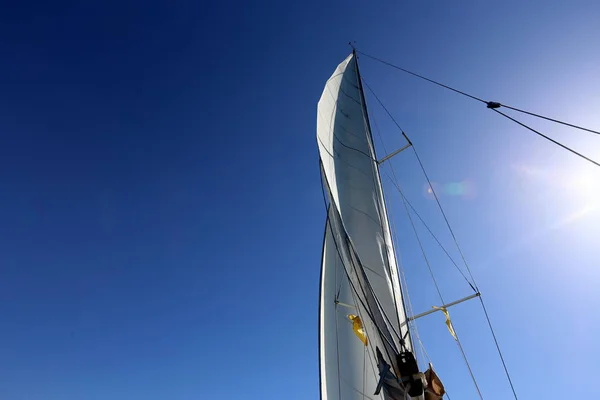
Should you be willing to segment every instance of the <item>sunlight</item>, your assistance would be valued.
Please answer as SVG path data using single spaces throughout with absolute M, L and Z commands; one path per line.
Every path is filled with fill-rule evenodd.
M 529 165 L 516 164 L 512 167 L 523 179 L 527 180 L 530 185 L 535 184 L 539 185 L 540 190 L 549 189 L 555 189 L 562 199 L 561 203 L 565 205 L 569 204 L 578 209 L 596 209 L 596 204 L 600 203 L 600 175 L 596 170 L 586 169 L 552 169 Z
M 582 173 L 577 175 L 572 179 L 571 184 L 573 192 L 576 196 L 580 196 L 586 200 L 590 202 L 597 203 L 600 198 L 600 180 L 591 173 Z
M 571 228 L 565 239 L 579 240 L 590 235 L 591 231 L 598 229 L 598 220 L 600 216 L 600 172 L 595 169 L 583 167 L 575 168 L 546 168 L 536 165 L 513 164 L 513 168 L 526 184 L 523 188 L 529 195 L 540 194 L 540 198 L 534 199 L 532 205 L 536 209 L 529 209 L 529 212 L 538 216 L 551 215 L 547 222 L 538 226 L 523 236 L 513 247 L 520 248 L 554 231 Z

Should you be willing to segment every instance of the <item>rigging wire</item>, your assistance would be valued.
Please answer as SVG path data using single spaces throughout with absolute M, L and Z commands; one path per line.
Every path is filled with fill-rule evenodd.
M 451 261 L 455 265 L 459 272 L 471 287 L 472 286 L 462 271 L 444 247 L 405 196 L 403 192 L 400 188 L 393 164 L 389 163 L 394 179 L 387 172 L 386 174 L 398 190 L 406 204 L 410 207 Z M 423 355 L 422 357 L 427 360 L 429 364 L 433 363 L 420 337 L 417 326 L 416 321 L 412 320 L 408 323 L 412 329 L 419 344 L 420 349 Z M 403 269 L 399 268 L 401 278 L 406 296 L 409 314 L 414 315 L 412 304 L 408 290 L 408 286 L 405 274 Z M 421 245 L 421 249 L 426 262 L 442 303 L 444 303 L 440 290 L 424 251 Z M 380 130 L 375 118 L 371 117 L 374 124 L 383 149 L 386 154 L 388 153 Z M 395 226 L 392 225 L 392 233 L 397 249 L 399 246 Z M 474 379 L 473 375 L 463 350 L 459 343 L 459 348 L 466 362 L 472 377 Z M 420 245 L 421 243 L 409 213 L 407 212 L 410 220 Z M 452 400 L 446 388 L 445 396 L 448 400 Z M 479 389 L 476 382 L 474 382 L 480 395 L 481 396 Z M 368 88 L 374 96 L 375 94 L 370 87 Z M 365 84 L 364 78 L 361 78 Z
M 427 180 L 429 188 L 431 188 L 433 194 L 436 200 L 438 206 L 443 216 L 447 226 L 449 227 L 450 232 L 459 251 L 460 255 L 464 262 L 468 273 L 471 278 L 472 284 L 465 276 L 465 278 L 471 287 L 475 292 L 479 291 L 476 284 L 472 274 L 464 256 L 461 250 L 456 237 L 453 231 L 450 226 L 449 222 L 438 198 L 437 195 L 433 189 L 431 182 L 426 172 L 413 144 L 412 143 L 391 113 L 379 98 L 374 92 L 372 88 L 365 82 L 365 84 L 393 122 L 398 128 L 406 139 L 411 145 L 423 172 Z
M 433 194 L 439 209 L 445 221 L 451 235 L 462 259 L 473 284 L 472 287 L 475 292 L 479 292 L 478 288 L 469 266 L 459 244 L 454 232 L 444 211 L 440 201 L 434 189 L 430 179 L 417 152 L 413 144 L 412 149 L 422 170 L 426 178 L 428 186 Z
M 485 104 L 490 109 L 500 114 L 514 122 L 539 135 L 566 150 L 599 167 L 600 167 L 600 163 L 595 161 L 590 158 L 551 138 L 539 132 L 519 121 L 499 111 L 498 108 L 503 107 L 519 112 L 547 120 L 581 130 L 593 133 L 600 135 L 600 131 L 594 130 L 541 115 L 517 108 L 492 101 L 486 101 L 478 97 L 459 90 L 405 69 L 383 60 L 357 50 L 357 52 L 367 57 L 384 64 L 414 76 L 432 83 L 470 98 Z
M 404 199 L 403 195 L 403 202 L 407 215 L 416 238 L 424 260 L 428 269 L 433 282 L 439 297 L 441 304 L 445 304 L 439 285 L 436 279 L 427 256 L 419 235 L 408 207 Z
M 426 360 L 429 364 L 433 363 L 421 339 L 416 321 L 417 320 L 410 320 L 408 325 L 412 330 L 417 341 L 422 354 L 422 359 Z M 406 276 L 404 269 L 399 266 L 399 274 L 402 280 L 402 287 L 405 293 L 407 302 L 407 308 L 411 316 L 414 315 L 411 298 L 410 298 Z M 462 276 L 467 279 L 458 266 L 429 228 L 407 199 L 403 196 L 407 204 L 412 208 L 414 212 L 445 252 L 450 259 L 458 269 Z M 380 141 L 383 149 L 387 155 L 387 150 L 376 119 L 372 116 L 371 118 L 374 124 Z M 386 173 L 388 177 L 397 188 L 399 188 L 398 180 L 396 176 L 393 164 L 389 164 L 394 176 L 394 180 L 390 175 Z M 395 243 L 395 249 L 399 248 L 397 232 L 394 224 L 391 224 L 393 239 Z M 446 388 L 445 396 L 448 400 L 452 400 Z M 402 195 L 403 195 L 402 191 L 398 189 Z M 395 219 L 391 218 L 392 222 Z M 395 259 L 398 259 L 397 254 Z M 363 83 L 365 83 L 363 77 Z
M 533 116 L 553 122 L 581 130 L 600 135 L 600 131 L 598 131 L 587 128 L 569 123 L 548 117 L 538 114 L 506 105 L 502 104 L 502 108 L 503 107 L 519 112 Z
M 397 269 L 402 280 L 401 291 L 405 292 L 407 310 L 410 316 L 414 316 L 414 313 L 408 289 L 408 286 L 405 272 L 401 262 L 398 263 L 399 258 L 397 254 L 394 254 L 397 262 Z M 397 232 L 395 224 L 391 223 L 394 219 L 390 218 L 390 225 L 392 232 L 392 238 L 394 242 L 394 250 L 399 249 L 399 244 Z M 384 152 L 387 154 L 387 150 L 377 122 L 374 116 L 370 116 L 373 122 Z M 416 321 L 412 320 L 407 324 L 407 328 L 412 330 L 419 342 L 421 342 L 417 326 Z M 396 177 L 394 168 L 392 164 L 390 164 L 394 178 Z M 391 214 L 391 208 L 387 211 Z
M 404 203 L 405 209 L 412 227 L 426 264 L 439 297 L 441 304 L 445 304 L 440 288 L 434 274 L 419 236 L 415 226 L 414 222 L 407 205 L 405 200 Z M 481 392 L 473 371 L 471 367 L 465 352 L 458 336 L 455 328 L 454 333 L 456 340 L 456 342 L 462 355 L 472 380 L 480 399 L 483 400 L 483 396 Z M 404 201 L 404 196 L 402 196 Z
M 430 179 L 418 154 L 415 147 L 392 115 L 368 84 L 364 82 L 374 96 L 382 107 L 410 144 L 418 161 L 422 171 L 427 181 L 429 187 L 434 195 L 437 205 L 444 218 L 447 227 L 451 235 L 464 263 L 468 273 L 471 278 L 473 285 L 467 280 L 475 292 L 479 292 L 477 285 L 472 273 L 448 219 L 445 213 L 437 195 L 433 187 Z M 518 400 L 515 389 L 503 356 L 483 300 L 481 300 L 482 307 L 491 332 L 494 339 L 495 345 L 504 369 L 508 381 L 515 399 Z M 460 341 L 457 338 L 457 342 L 468 368 L 481 399 L 481 392 L 480 392 Z M 513 119 L 502 113 L 501 114 L 511 119 Z M 538 131 L 533 131 L 535 132 L 541 135 Z M 475 100 L 481 100 L 477 98 Z M 494 111 L 500 112 L 494 109 Z
M 503 356 L 502 352 L 500 351 L 500 347 L 493 328 L 484 302 L 482 296 L 478 296 L 480 300 L 481 304 L 483 310 L 494 341 L 500 358 L 507 377 L 512 391 L 515 398 L 517 400 L 517 395 L 508 371 L 508 369 Z
M 480 292 L 470 268 L 462 251 L 460 246 L 442 206 L 423 165 L 413 144 L 412 148 L 430 187 L 446 223 L 447 227 L 453 238 L 456 246 L 459 252 L 467 270 L 473 282 L 475 292 Z M 498 342 L 490 319 L 484 304 L 483 300 L 481 300 L 482 307 L 491 333 L 495 343 L 496 349 L 503 366 L 508 381 L 514 396 L 516 400 L 518 400 L 515 389 Z M 462 351 L 462 346 L 459 344 Z
M 429 355 L 421 338 L 418 330 L 416 320 L 411 320 L 408 324 L 413 331 L 415 335 L 414 335 L 419 344 L 419 349 L 422 354 L 421 356 L 424 362 L 426 360 L 428 364 L 433 365 L 432 359 Z M 412 310 L 412 303 L 409 294 L 407 280 L 402 268 L 401 273 L 402 284 L 405 289 L 409 312 L 413 317 L 414 313 Z M 407 198 L 406 200 L 407 204 L 411 207 L 417 216 L 423 223 L 432 235 L 433 235 L 429 228 L 414 209 Z M 396 243 L 397 248 L 398 246 L 397 233 L 394 226 L 392 228 L 393 230 L 394 240 Z M 447 388 L 445 388 L 445 396 L 448 400 L 452 400 L 448 392 Z M 445 252 L 445 250 L 439 241 L 438 243 L 442 248 Z M 386 176 L 391 179 L 391 177 L 386 172 Z M 382 143 L 384 150 L 385 152 L 385 145 Z M 453 261 L 449 254 L 445 253 L 450 257 L 451 261 Z M 382 139 L 380 132 L 379 134 L 381 141 Z M 434 239 L 438 240 L 437 239 L 434 235 Z M 376 127 L 378 129 L 377 124 Z M 393 182 L 394 184 L 397 182 Z
M 500 107 L 504 107 L 509 109 L 560 124 L 581 130 L 600 135 L 600 131 L 598 131 L 556 119 L 548 117 L 535 113 L 497 102 L 490 101 L 486 101 L 478 97 L 446 85 L 418 74 L 371 55 L 365 53 L 356 49 L 356 52 L 381 63 L 389 66 L 393 68 L 409 74 L 432 83 L 465 96 L 478 101 L 487 105 L 488 108 L 495 109 Z
M 398 189 L 402 197 L 405 209 L 421 251 L 426 264 L 435 287 L 440 300 L 441 304 L 445 304 L 439 285 L 436 279 L 419 236 L 412 217 L 407 205 L 405 196 L 401 190 L 392 164 L 390 164 L 395 185 Z M 483 400 L 483 396 L 480 389 L 463 347 L 459 339 L 458 334 L 455 329 L 454 333 L 456 338 L 456 342 L 466 365 L 480 399 Z M 397 122 L 385 107 L 369 85 L 365 82 L 363 77 L 363 83 L 365 83 L 371 92 L 377 99 L 389 116 L 402 132 L 407 141 L 412 144 L 408 138 L 404 133 Z M 419 337 L 418 339 L 424 350 L 424 347 Z M 467 278 L 467 281 L 471 287 L 475 290 L 471 284 Z M 383 141 L 380 133 L 377 127 L 380 138 Z M 385 146 L 383 146 L 386 153 Z
M 465 280 L 474 291 L 477 292 L 476 286 L 469 280 L 449 253 L 416 210 L 414 207 L 406 197 L 400 187 L 392 164 L 389 165 L 392 171 L 393 179 L 389 174 L 385 173 L 392 182 L 400 194 L 402 198 L 415 214 L 447 256 Z M 381 101 L 374 92 L 374 91 L 362 77 L 363 82 L 387 113 L 398 128 L 402 130 L 397 122 L 385 107 Z M 374 119 L 375 126 L 384 150 L 387 153 L 383 140 L 376 121 Z M 406 135 L 402 132 L 408 141 L 412 144 Z
M 475 96 L 459 90 L 443 84 L 434 80 L 425 77 L 416 73 L 410 71 L 388 62 L 378 58 L 357 50 L 356 52 L 374 60 L 414 76 L 450 90 L 465 96 L 483 103 L 487 104 L 488 102 L 480 98 Z
M 514 122 L 531 131 L 548 140 L 566 150 L 578 156 L 599 167 L 600 167 L 600 163 L 574 150 L 551 138 L 545 135 L 523 123 L 502 112 L 495 109 L 492 110 Z
M 404 194 L 402 190 L 398 184 L 392 180 L 390 176 L 386 174 L 390 179 L 395 186 L 397 190 L 408 205 L 439 246 L 444 252 L 449 259 L 470 287 L 474 289 L 473 284 L 472 284 L 453 258 L 442 244 L 437 237 L 430 228 Z

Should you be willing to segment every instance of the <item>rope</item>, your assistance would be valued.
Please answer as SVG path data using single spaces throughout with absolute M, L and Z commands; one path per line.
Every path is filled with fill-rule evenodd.
M 433 282 L 434 284 L 440 300 L 442 304 L 445 304 L 442 294 L 428 259 L 425 251 L 418 234 L 412 218 L 407 205 L 405 201 L 404 202 L 405 208 L 416 238 L 420 248 Z M 456 342 L 462 355 L 472 380 L 480 399 L 483 400 L 483 397 L 470 364 L 461 343 L 455 328 L 454 329 L 454 334 L 456 338 Z
M 428 259 L 426 253 L 419 236 L 415 225 L 406 203 L 406 201 L 403 201 L 407 215 L 411 224 L 413 230 L 419 246 L 426 264 L 439 297 L 442 304 L 445 304 L 442 294 Z M 403 199 L 404 200 L 404 196 Z
M 404 131 L 399 124 L 384 105 L 383 103 L 375 93 L 374 91 L 362 77 L 363 82 L 366 86 L 386 112 L 393 122 L 404 135 Z M 408 142 L 412 144 L 409 139 Z
M 357 52 L 367 57 L 386 65 L 429 82 L 480 102 L 486 104 L 487 108 L 494 109 L 504 107 L 519 112 L 560 124 L 581 130 L 600 135 L 600 131 L 598 131 L 556 119 L 548 117 L 497 102 L 490 101 L 486 101 L 478 97 L 446 85 L 418 74 L 405 69 L 391 63 L 370 55 L 357 50 Z
M 483 103 L 487 104 L 488 102 L 480 98 L 475 96 L 459 90 L 446 85 L 405 69 L 383 60 L 373 56 L 367 54 L 357 50 L 357 52 L 367 57 L 384 64 L 419 78 L 435 84 L 465 96 Z
M 456 341 L 464 360 L 472 379 L 475 387 L 480 399 L 483 400 L 483 397 L 474 375 L 474 374 L 469 363 L 464 350 L 460 341 L 457 333 L 455 328 L 454 327 L 454 332 L 456 336 Z
M 418 218 L 439 246 L 444 252 L 449 259 L 456 268 L 461 275 L 473 290 L 477 292 L 475 288 L 446 249 L 439 240 L 414 207 L 406 197 L 400 187 L 396 182 L 392 181 L 401 196 L 406 202 L 413 212 Z M 390 180 L 392 180 L 390 176 L 386 174 Z
M 395 182 L 394 183 L 402 195 L 404 205 L 409 219 L 428 269 L 439 297 L 442 304 L 445 304 L 440 288 L 436 279 L 417 231 L 413 220 L 407 205 L 405 196 L 403 194 L 398 183 L 393 166 L 391 167 Z M 472 380 L 480 399 L 483 400 L 483 397 L 469 362 L 455 330 L 456 341 L 464 360 Z M 407 141 L 412 144 L 408 138 L 404 133 L 397 122 L 381 101 L 376 95 L 370 86 L 362 80 L 376 98 L 379 103 L 390 117 L 394 123 L 402 132 Z M 429 186 L 431 187 L 431 184 L 426 174 Z M 474 286 L 465 278 L 472 288 Z M 421 167 L 425 173 L 425 171 L 421 163 Z M 447 218 L 445 222 L 449 225 Z M 441 205 L 438 203 L 441 210 Z M 467 270 L 470 272 L 467 265 Z M 384 146 L 384 151 L 386 151 Z M 382 140 L 381 135 L 380 138 Z M 471 277 L 473 279 L 472 274 Z
M 548 117 L 534 113 L 524 110 L 502 104 L 502 108 L 503 107 L 519 112 L 523 113 L 543 119 L 548 120 L 553 122 L 571 127 L 577 129 L 600 135 L 600 131 L 598 131 L 587 128 L 569 123 Z
M 588 157 L 580 153 L 545 135 L 534 129 L 502 112 L 495 109 L 492 110 L 514 122 L 535 133 L 549 141 L 572 153 L 597 166 L 600 167 L 600 163 L 599 163 Z
M 599 167 L 600 163 L 549 137 L 512 117 L 498 110 L 498 108 L 503 107 L 522 113 L 584 131 L 600 135 L 600 131 L 591 129 L 532 112 L 496 102 L 486 101 L 478 97 L 428 78 L 383 60 L 360 51 L 356 52 L 374 60 L 411 75 L 485 104 L 490 109 L 523 127 L 533 132 L 556 145 Z M 475 291 L 479 291 L 476 284 L 470 269 L 437 195 L 434 190 L 420 158 L 413 144 L 413 150 L 418 161 L 431 189 L 436 201 L 463 261 L 473 284 L 467 279 L 457 265 L 434 235 L 434 238 L 459 270 L 463 276 Z M 515 399 L 518 399 L 494 330 L 482 297 L 480 295 L 480 301 L 500 358 Z M 405 137 L 406 135 L 400 126 L 367 83 L 364 82 L 376 99 L 382 106 L 386 112 Z M 404 201 L 408 204 L 430 232 L 433 236 L 433 234 L 429 228 L 400 191 Z
M 474 291 L 479 292 L 476 282 L 448 219 L 444 211 L 438 196 L 433 187 L 430 179 L 418 154 L 413 144 L 412 147 L 423 173 L 433 194 L 439 209 L 443 216 L 447 227 L 454 241 L 473 284 L 463 275 L 465 279 L 473 289 Z M 511 377 L 507 367 L 490 319 L 481 296 L 479 296 L 486 319 L 494 340 L 495 346 L 503 366 L 508 381 L 514 396 L 515 400 L 518 400 Z M 477 391 L 481 399 L 483 398 L 461 343 L 457 336 L 457 343 L 472 378 Z M 394 123 L 402 133 L 405 138 L 412 144 L 398 123 L 372 89 L 366 82 L 364 82 L 379 103 L 383 108 Z M 407 206 L 406 199 L 396 181 L 395 183 L 397 188 L 402 195 L 405 206 Z M 443 302 L 439 288 L 434 277 L 432 276 L 435 285 L 441 300 Z M 511 119 L 512 118 L 500 112 L 494 108 L 491 109 Z M 535 131 L 533 131 L 549 140 L 553 140 Z M 529 129 L 534 130 L 515 120 L 513 120 Z M 414 225 L 409 213 L 410 220 L 414 230 Z M 453 262 L 456 265 L 448 253 L 446 253 Z M 425 257 L 428 267 L 430 267 L 426 257 Z M 421 245 L 420 241 L 417 234 L 417 239 Z M 562 146 L 566 147 L 557 142 L 554 142 Z M 411 204 L 411 208 L 416 212 Z M 567 149 L 574 152 L 572 149 Z M 425 224 L 422 218 L 421 221 Z M 588 161 L 595 162 L 588 159 Z M 433 234 L 427 226 L 429 231 Z M 442 248 L 441 243 L 438 242 Z
M 446 222 L 448 228 L 455 242 L 455 244 L 460 254 L 477 291 L 479 291 L 473 276 L 466 260 L 456 238 L 454 233 L 442 207 L 438 197 L 433 188 L 427 174 L 415 148 L 413 147 L 414 152 L 426 178 L 442 214 Z M 508 381 L 514 396 L 516 400 L 518 399 L 515 389 L 498 342 L 496 337 L 494 328 L 493 327 L 481 296 L 479 296 L 484 313 L 491 333 L 494 340 L 497 352 L 501 361 Z M 466 356 L 459 340 L 458 343 L 467 364 Z
M 493 328 L 486 308 L 483 300 L 481 295 L 479 297 L 480 301 L 489 327 L 491 332 L 500 358 L 507 377 L 512 391 L 515 398 L 517 400 L 517 395 L 507 367 L 498 342 Z
M 600 135 L 600 132 L 587 128 L 555 119 L 510 106 L 504 105 L 498 102 L 486 101 L 480 98 L 425 77 L 375 57 L 359 51 L 356 51 L 365 56 L 382 63 L 404 72 L 435 84 L 470 98 L 486 104 L 488 108 L 533 132 L 541 136 L 555 144 L 599 167 L 600 167 L 600 163 L 599 163 L 559 142 L 546 136 L 521 122 L 499 111 L 498 108 L 503 107 L 557 123 L 571 127 Z
M 413 150 L 416 156 L 421 168 L 427 180 L 429 187 L 431 188 L 438 206 L 442 214 L 460 254 L 462 259 L 465 264 L 467 271 L 473 283 L 472 285 L 467 278 L 467 281 L 476 293 L 479 291 L 469 267 L 467 263 L 464 255 L 459 245 L 456 237 L 452 229 L 445 213 L 442 207 L 438 197 L 433 188 L 430 180 L 419 157 L 414 145 L 412 145 Z M 408 141 L 408 142 L 412 144 L 402 129 L 399 124 L 383 103 L 368 84 L 364 82 L 367 87 L 371 92 L 393 122 L 397 126 Z
M 390 164 L 394 180 L 390 176 L 390 179 L 400 193 L 403 199 L 405 199 L 418 217 L 446 254 L 447 255 L 474 292 L 478 292 L 472 275 L 469 271 L 473 283 L 470 282 L 463 272 L 459 267 L 427 225 L 407 199 L 405 197 L 401 189 L 400 189 L 393 165 Z M 411 145 L 416 155 L 416 150 L 414 150 L 414 146 L 408 138 L 398 123 L 388 110 L 383 103 L 364 79 L 362 78 L 363 82 L 386 112 L 387 114 L 398 128 L 402 131 L 402 133 L 407 140 Z M 464 262 L 465 259 L 459 247 L 459 251 Z M 446 220 L 446 224 L 449 225 L 448 221 L 444 214 L 442 209 L 443 216 Z M 441 206 L 438 199 L 438 204 L 441 210 Z M 383 145 L 385 153 L 387 153 L 387 151 Z M 456 243 L 456 239 L 452 233 L 452 235 Z M 429 185 L 431 188 L 431 184 L 428 178 Z M 421 163 L 421 167 L 424 172 L 423 166 Z M 381 135 L 379 134 L 382 141 Z M 437 201 L 437 194 L 436 199 Z
M 474 278 L 471 272 L 470 268 L 462 251 L 458 243 L 458 241 L 452 228 L 440 202 L 436 192 L 433 187 L 430 179 L 413 144 L 412 148 L 427 181 L 428 185 L 431 190 L 433 194 L 439 209 L 445 221 L 447 226 L 461 257 L 469 275 L 473 283 L 474 289 L 477 293 L 479 291 Z

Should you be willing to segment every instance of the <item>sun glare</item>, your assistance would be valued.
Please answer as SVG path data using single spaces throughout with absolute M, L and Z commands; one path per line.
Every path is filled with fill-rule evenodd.
M 598 203 L 600 199 L 600 179 L 599 179 L 591 174 L 578 174 L 572 181 L 572 186 L 574 191 L 574 195 L 580 196 L 587 201 L 594 203 Z

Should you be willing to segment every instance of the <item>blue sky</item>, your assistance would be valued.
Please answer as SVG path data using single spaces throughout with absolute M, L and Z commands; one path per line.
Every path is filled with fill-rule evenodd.
M 347 42 L 354 39 L 362 50 L 480 96 L 599 129 L 600 6 L 594 2 L 384 2 L 225 2 L 221 3 L 171 2 L 16 3 L 4 7 L 0 17 L 0 395 L 7 400 L 156 399 L 318 399 L 317 314 L 319 264 L 324 217 L 315 138 L 316 104 L 325 80 L 349 51 Z M 599 170 L 466 99 L 361 58 L 362 73 L 413 140 L 433 180 L 441 186 L 466 180 L 475 193 L 471 198 L 442 194 L 442 201 L 486 299 L 520 398 L 586 396 L 598 371 L 598 296 Z M 486 399 L 506 399 L 510 395 L 477 302 L 455 306 L 451 312 Z M 418 325 L 425 344 L 453 398 L 476 398 L 467 374 L 440 315 L 432 315 Z M 416 313 L 438 303 L 396 192 L 384 181 Z M 424 180 L 412 155 L 406 152 L 392 162 L 411 201 L 449 247 L 451 243 L 440 216 L 423 191 Z M 600 160 L 600 137 L 523 117 L 544 132 Z M 446 300 L 471 294 L 429 238 L 423 237 Z M 388 150 L 402 145 L 400 138 L 372 97 L 367 98 Z

